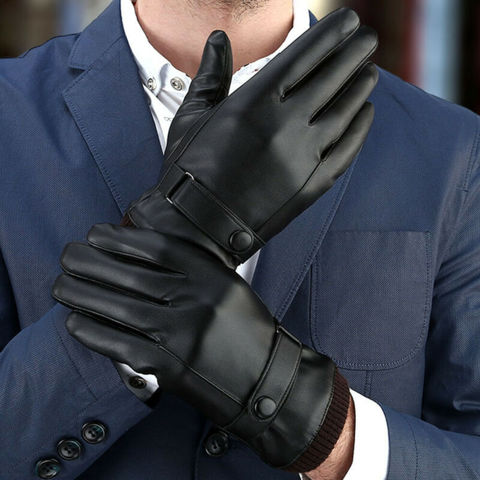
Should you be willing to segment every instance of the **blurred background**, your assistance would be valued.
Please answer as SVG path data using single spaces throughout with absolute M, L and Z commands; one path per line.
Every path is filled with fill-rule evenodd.
M 311 9 L 318 18 L 341 6 L 350 6 L 358 12 L 363 22 L 374 27 L 380 35 L 380 47 L 375 58 L 376 63 L 406 80 L 434 94 L 465 106 L 480 113 L 480 0 L 309 0 Z M 109 4 L 111 0 L 0 0 L 0 57 L 16 56 L 33 46 L 43 42 L 52 36 L 80 31 Z

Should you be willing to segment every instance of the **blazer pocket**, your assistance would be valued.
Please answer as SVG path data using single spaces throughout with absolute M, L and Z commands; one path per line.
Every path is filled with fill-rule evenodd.
M 412 359 L 424 345 L 431 305 L 431 273 L 430 232 L 402 231 L 331 231 L 326 236 L 312 268 L 312 295 L 311 334 L 315 348 L 330 357 L 342 368 L 379 370 L 397 367 Z

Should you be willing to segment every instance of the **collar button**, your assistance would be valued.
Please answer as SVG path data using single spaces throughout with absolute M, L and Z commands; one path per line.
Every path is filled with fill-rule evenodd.
M 175 77 L 171 79 L 170 83 L 173 88 L 178 91 L 182 91 L 185 87 L 185 85 L 183 81 L 179 77 Z
M 157 83 L 155 78 L 153 77 L 149 77 L 147 81 L 147 88 L 151 91 L 153 92 L 157 87 Z

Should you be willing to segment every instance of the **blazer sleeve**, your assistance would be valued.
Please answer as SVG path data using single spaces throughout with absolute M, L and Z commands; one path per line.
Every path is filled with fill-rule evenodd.
M 382 405 L 388 422 L 390 444 L 389 480 L 441 480 L 445 479 L 480 480 L 480 168 L 478 156 L 478 131 L 479 117 L 477 117 L 477 139 L 462 190 L 464 201 L 457 218 L 455 230 L 450 234 L 449 246 L 436 276 L 433 299 L 430 329 L 426 347 L 426 366 L 422 415 L 421 419 L 398 413 Z
M 100 456 L 124 433 L 148 414 L 151 410 L 127 389 L 110 360 L 88 350 L 70 336 L 63 325 L 69 310 L 57 304 L 41 318 L 15 335 L 13 331 L 18 325 L 14 301 L 5 266 L 0 257 L 0 333 L 10 332 L 13 336 L 0 353 L 0 478 L 14 480 L 39 480 L 34 468 L 39 460 L 55 458 L 60 461 L 61 474 L 57 477 L 66 480 L 75 479 Z M 79 459 L 67 461 L 62 460 L 56 451 L 59 440 L 72 438 L 81 441 L 83 450 Z M 105 427 L 106 437 L 97 444 L 86 443 L 82 437 L 82 425 L 93 421 L 101 423 Z

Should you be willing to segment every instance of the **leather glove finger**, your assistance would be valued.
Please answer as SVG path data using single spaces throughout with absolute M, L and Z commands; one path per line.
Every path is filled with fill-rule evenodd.
M 327 106 L 330 101 L 337 96 L 338 92 L 345 88 L 363 67 L 377 47 L 378 40 L 376 32 L 370 27 L 363 25 L 360 28 L 335 49 L 332 55 L 328 56 L 307 76 L 299 77 L 296 83 L 288 87 L 281 96 L 282 101 L 291 103 L 293 109 L 302 108 L 302 104 L 308 104 L 312 106 L 311 111 L 313 117 Z
M 312 135 L 318 134 L 322 131 L 328 139 L 332 139 L 329 145 L 324 146 L 324 150 L 320 150 L 320 160 L 324 159 L 324 151 L 339 140 L 359 112 L 366 103 L 372 89 L 377 82 L 378 78 L 378 71 L 376 67 L 373 63 L 368 63 L 349 84 L 347 88 L 332 101 L 328 108 L 320 110 L 309 122 L 319 130 L 315 134 L 312 128 Z
M 168 303 L 170 296 L 178 287 L 182 279 L 185 275 L 180 272 L 175 272 L 160 264 L 128 255 L 124 255 L 125 261 L 119 261 L 120 256 L 116 250 L 114 254 L 80 243 L 70 243 L 65 248 L 61 257 L 61 265 L 64 272 L 73 277 L 94 282 L 115 289 L 121 290 L 155 302 Z
M 139 373 L 150 374 L 157 374 L 156 370 L 145 361 L 145 352 L 156 348 L 151 340 L 146 339 L 144 336 L 131 331 L 121 329 L 118 325 L 103 321 L 98 318 L 76 310 L 69 314 L 66 320 L 66 327 L 70 334 L 77 340 L 90 349 L 98 353 L 106 356 L 118 362 L 125 363 Z
M 266 67 L 264 73 L 273 84 L 277 86 L 279 95 L 294 89 L 293 87 L 298 85 L 312 73 L 344 42 L 351 38 L 360 26 L 360 20 L 355 11 L 347 8 L 339 8 L 316 23 L 288 47 L 289 53 L 288 57 L 280 55 L 272 59 Z M 255 76 L 249 81 L 253 88 L 263 90 L 269 87 L 268 82 Z
M 204 49 L 200 66 L 196 75 L 193 79 L 187 94 L 175 116 L 175 120 L 172 124 L 169 132 L 165 154 L 165 160 L 169 158 L 170 153 L 175 149 L 190 126 L 194 124 L 200 116 L 227 97 L 231 85 L 233 63 L 230 42 L 226 34 L 222 31 L 214 31 L 208 38 Z

